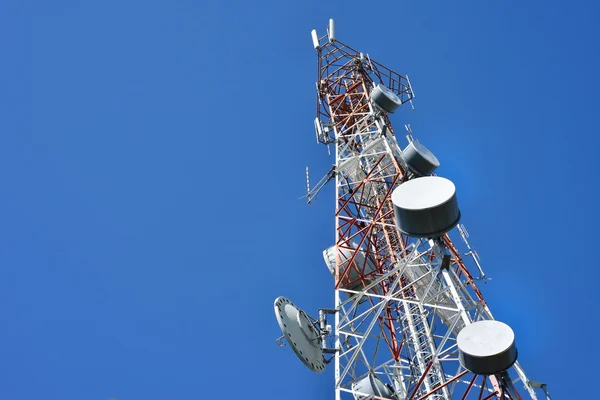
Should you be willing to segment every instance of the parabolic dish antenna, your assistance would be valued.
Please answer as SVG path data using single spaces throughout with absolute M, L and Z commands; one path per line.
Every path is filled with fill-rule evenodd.
M 432 152 L 419 142 L 414 139 L 402 152 L 402 157 L 411 171 L 421 176 L 430 175 L 441 164 Z
M 397 226 L 400 231 L 410 236 L 417 237 L 439 237 L 457 225 L 460 219 L 460 213 L 457 202 L 454 184 L 448 179 L 435 176 L 430 176 L 412 179 L 398 186 L 392 193 L 392 199 Z
M 385 86 L 380 84 L 373 88 L 370 95 L 371 99 L 375 106 L 384 111 L 388 113 L 394 113 L 397 108 L 402 104 L 400 98 L 391 90 Z
M 485 320 L 472 323 L 461 330 L 457 337 L 457 342 L 459 350 L 459 359 L 462 366 L 477 374 L 484 375 L 492 375 L 505 371 L 513 365 L 517 359 L 517 350 L 515 344 L 514 332 L 508 325 L 499 321 L 491 320 Z
M 352 390 L 359 393 L 354 393 L 354 400 L 367 400 L 372 399 L 374 395 L 379 398 L 392 399 L 393 395 L 393 390 L 390 386 L 386 384 L 377 376 L 369 373 L 366 377 L 352 384 Z
M 342 287 L 347 289 L 359 291 L 366 287 L 361 280 L 361 276 L 367 276 L 371 274 L 377 269 L 370 257 L 366 258 L 364 250 L 359 250 L 357 244 L 351 241 L 350 246 L 355 249 L 339 248 L 340 259 L 341 263 L 339 269 L 340 277 L 344 270 L 344 266 L 349 267 L 347 263 L 357 251 L 351 268 L 342 282 Z M 331 274 L 335 277 L 335 269 L 337 252 L 337 247 L 334 245 L 323 251 L 323 256 L 326 264 Z M 370 283 L 367 279 L 366 285 Z
M 325 368 L 325 361 L 321 344 L 321 337 L 313 322 L 305 312 L 295 306 L 291 301 L 284 297 L 278 297 L 274 303 L 275 314 L 279 325 L 284 336 L 287 342 L 296 354 L 306 366 L 314 372 L 321 373 Z

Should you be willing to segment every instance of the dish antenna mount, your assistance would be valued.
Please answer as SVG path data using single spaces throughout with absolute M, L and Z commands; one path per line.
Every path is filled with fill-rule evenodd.
M 278 297 L 274 303 L 274 308 L 277 321 L 283 334 L 276 342 L 280 348 L 285 346 L 287 342 L 298 357 L 309 369 L 317 373 L 321 373 L 332 359 L 337 350 L 326 346 L 328 337 L 332 334 L 332 330 L 331 326 L 327 324 L 327 314 L 336 314 L 336 310 L 328 309 L 319 309 L 319 317 L 315 320 L 285 297 Z M 329 358 L 325 357 L 329 354 Z

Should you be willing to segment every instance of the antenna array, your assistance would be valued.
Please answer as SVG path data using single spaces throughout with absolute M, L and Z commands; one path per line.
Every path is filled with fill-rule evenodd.
M 334 23 L 331 19 L 326 34 L 320 38 L 314 29 L 311 40 L 318 55 L 316 138 L 317 142 L 335 147 L 335 166 L 312 190 L 307 176 L 308 203 L 331 180 L 336 184 L 335 243 L 323 252 L 326 265 L 334 278 L 335 308 L 319 310 L 319 317 L 314 319 L 282 296 L 275 301 L 275 313 L 283 334 L 278 343 L 286 341 L 306 366 L 319 374 L 332 362 L 335 376 L 335 399 L 492 399 L 538 399 L 536 391 L 542 389 L 546 399 L 550 399 L 546 385 L 529 380 L 518 362 L 514 333 L 508 325 L 495 320 L 475 282 L 485 277 L 477 254 L 468 243 L 468 231 L 459 222 L 461 216 L 454 184 L 450 180 L 434 175 L 440 161 L 415 138 L 410 125 L 406 125 L 408 144 L 403 150 L 397 140 L 390 118 L 402 104 L 411 103 L 415 93 L 408 79 L 337 40 Z M 478 270 L 478 279 L 470 273 L 469 263 Z M 328 323 L 328 317 L 333 319 L 333 328 Z M 458 236 L 457 245 L 450 236 Z

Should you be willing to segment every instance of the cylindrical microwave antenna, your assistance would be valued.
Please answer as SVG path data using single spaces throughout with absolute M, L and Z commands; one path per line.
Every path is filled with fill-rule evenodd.
M 448 179 L 436 176 L 429 176 L 413 179 L 398 186 L 391 195 L 397 227 L 402 232 L 413 237 L 438 237 L 449 231 L 459 222 L 460 212 L 457 203 L 454 184 Z
M 495 320 L 485 320 L 476 322 L 463 328 L 459 333 L 457 337 L 457 343 L 459 351 L 459 359 L 462 366 L 476 374 L 483 375 L 490 375 L 499 373 L 504 371 L 511 367 L 517 359 L 517 350 L 515 344 L 515 339 L 513 330 L 506 324 Z

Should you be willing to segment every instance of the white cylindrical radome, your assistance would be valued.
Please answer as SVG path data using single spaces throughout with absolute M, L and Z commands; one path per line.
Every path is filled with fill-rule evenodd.
M 394 113 L 397 108 L 401 105 L 401 101 L 399 97 L 391 90 L 385 86 L 381 84 L 379 84 L 371 90 L 370 96 L 373 103 L 377 108 L 384 111 L 388 113 Z
M 438 160 L 433 153 L 419 142 L 414 139 L 402 152 L 402 157 L 410 170 L 420 176 L 424 176 L 431 175 L 440 164 Z
M 455 186 L 451 181 L 445 178 L 434 176 L 429 176 L 413 179 L 398 186 L 392 193 L 392 199 L 397 226 L 400 231 L 410 236 L 431 238 L 441 236 L 453 228 L 460 221 L 460 212 L 457 205 Z
M 362 271 L 364 265 L 364 275 L 368 275 L 374 271 L 375 271 L 376 267 L 374 263 L 370 258 L 366 258 L 364 251 L 359 250 L 354 259 L 353 264 L 346 277 L 342 281 L 341 287 L 346 289 L 359 291 L 365 286 L 360 278 L 361 274 L 358 271 Z M 335 245 L 323 251 L 323 257 L 328 268 L 331 274 L 335 277 L 336 254 L 336 247 Z M 349 266 L 347 262 L 357 250 L 352 250 L 344 248 L 341 248 L 339 252 L 340 254 L 340 261 L 344 264 L 339 267 L 339 272 L 340 274 Z M 357 246 L 354 242 L 350 245 L 356 249 Z M 366 283 L 368 284 L 368 279 Z
M 517 359 L 517 350 L 515 344 L 515 339 L 513 330 L 506 324 L 499 321 L 491 320 L 475 322 L 463 328 L 459 333 L 457 337 L 457 342 L 459 350 L 459 360 L 462 366 L 474 373 L 482 375 L 492 375 L 505 371 L 513 365 Z
M 370 374 L 359 381 L 352 384 L 352 390 L 359 393 L 354 393 L 354 400 L 367 400 L 373 398 L 373 396 L 377 396 L 379 398 L 391 399 L 393 395 L 393 390 L 390 386 L 385 384 L 382 380 L 375 375 Z

